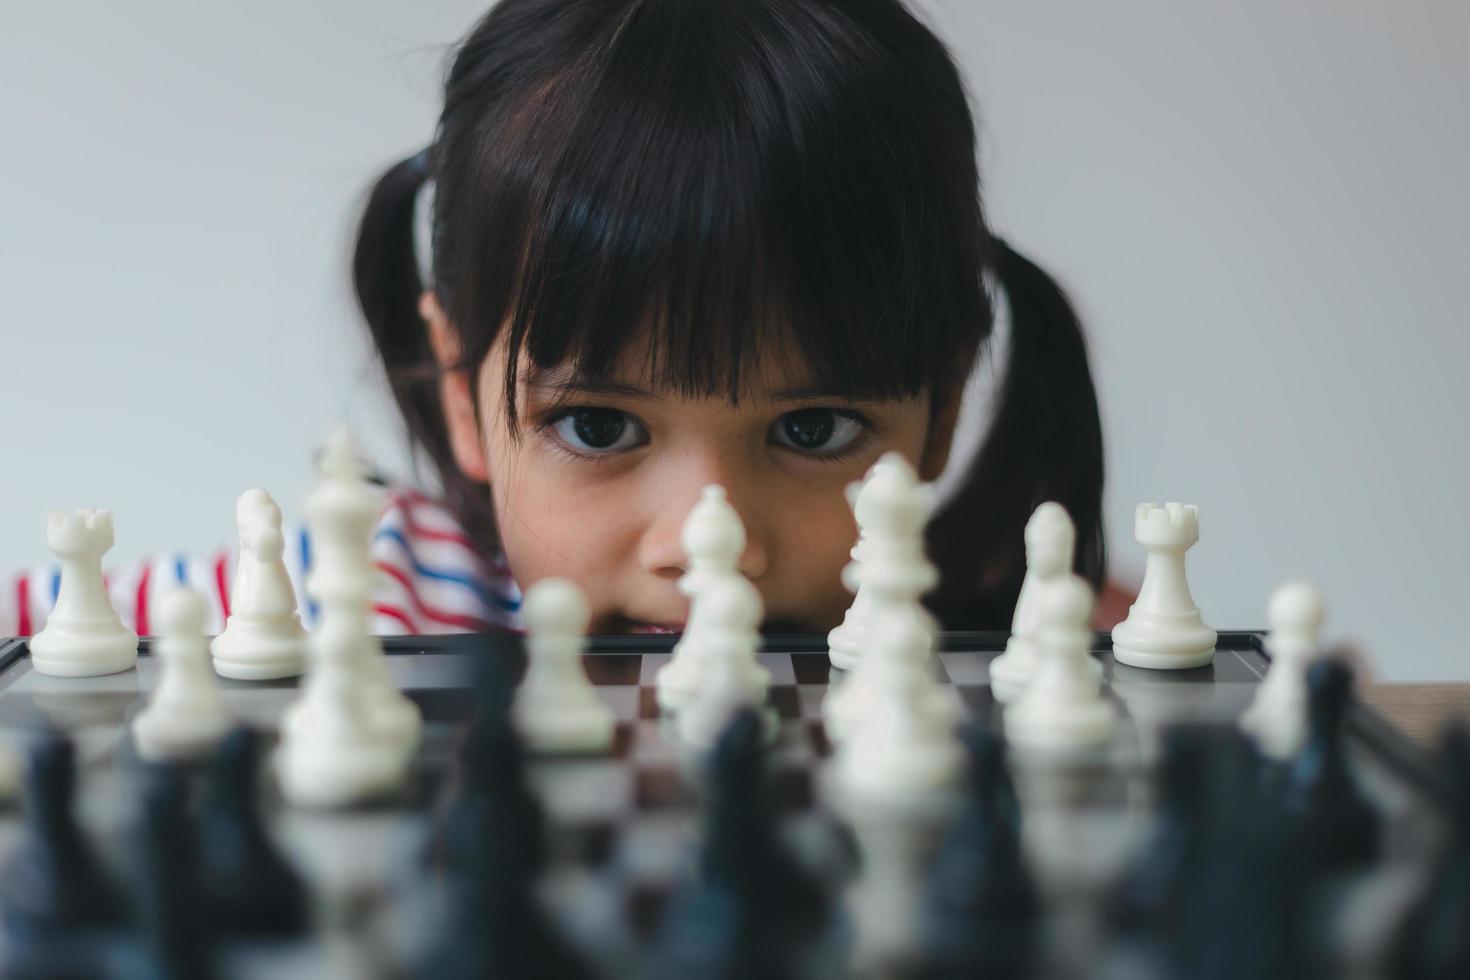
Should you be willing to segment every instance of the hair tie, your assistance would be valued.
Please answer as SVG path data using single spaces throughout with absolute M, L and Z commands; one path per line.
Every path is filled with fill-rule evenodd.
M 413 205 L 412 232 L 412 247 L 420 281 L 424 289 L 433 289 L 433 260 L 432 229 L 436 182 L 429 174 L 430 149 L 426 148 L 408 160 L 409 164 L 415 174 L 424 179 L 415 193 Z

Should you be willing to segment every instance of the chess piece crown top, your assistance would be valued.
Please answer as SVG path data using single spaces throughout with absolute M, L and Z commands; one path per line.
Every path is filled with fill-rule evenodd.
M 902 454 L 891 451 L 884 454 L 874 465 L 858 493 L 854 508 L 856 519 L 865 533 L 889 537 L 911 537 L 921 534 L 932 508 L 934 498 L 933 485 L 921 483 L 914 468 Z
M 1198 510 L 1196 506 L 1173 502 L 1160 505 L 1146 502 L 1137 507 L 1135 518 L 1135 539 L 1146 547 L 1156 547 L 1183 550 L 1195 544 L 1199 538 Z
M 104 552 L 110 549 L 115 541 L 111 512 L 105 509 L 81 508 L 73 510 L 53 510 L 48 513 L 47 534 L 48 547 L 60 557 L 68 557 L 90 551 Z

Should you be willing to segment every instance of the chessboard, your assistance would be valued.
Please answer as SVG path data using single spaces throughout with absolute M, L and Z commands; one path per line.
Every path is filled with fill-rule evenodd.
M 235 942 L 217 959 L 220 975 L 244 977 L 411 977 L 444 902 L 428 854 L 456 787 L 460 743 L 474 706 L 470 667 L 482 656 L 524 661 L 521 639 L 507 634 L 385 638 L 388 672 L 424 714 L 423 736 L 409 788 L 399 797 L 339 812 L 292 809 L 262 777 L 261 803 L 272 838 L 308 885 L 313 909 L 310 935 L 286 940 Z M 617 713 L 617 736 L 611 754 L 529 758 L 528 779 L 547 817 L 549 858 L 540 895 L 568 941 L 609 980 L 646 975 L 672 896 L 696 871 L 701 828 L 698 760 L 682 749 L 655 702 L 654 674 L 670 657 L 673 636 L 591 637 L 583 661 L 601 699 Z M 1047 940 L 1034 976 L 1137 976 L 1132 951 L 1110 939 L 1109 899 L 1159 829 L 1159 761 L 1169 732 L 1182 728 L 1229 731 L 1269 666 L 1260 632 L 1221 631 L 1213 666 L 1181 671 L 1142 670 L 1112 662 L 1107 634 L 1097 634 L 1094 654 L 1103 664 L 1106 690 L 1122 718 L 1112 745 L 1081 766 L 1010 759 L 1027 862 L 1044 899 Z M 830 685 L 842 679 L 828 662 L 824 636 L 769 636 L 759 659 L 772 675 L 769 704 L 780 721 L 767 754 L 772 797 L 786 836 L 805 865 L 841 895 L 844 923 L 832 959 L 811 976 L 900 975 L 919 936 L 925 877 L 920 869 L 874 877 L 893 852 L 933 854 L 943 826 L 915 819 L 917 846 L 894 848 L 890 831 L 902 817 L 856 813 L 835 803 L 826 771 L 831 754 L 819 707 Z M 1387 976 L 1392 935 L 1447 835 L 1455 783 L 1436 760 L 1355 699 L 1344 722 L 1350 772 L 1383 822 L 1381 857 L 1334 892 L 1330 976 Z M 39 730 L 62 731 L 75 748 L 77 819 L 109 868 L 125 865 L 138 816 L 133 787 L 141 768 L 127 728 L 161 675 L 145 637 L 136 669 L 112 675 L 67 680 L 32 671 L 24 640 L 0 641 L 0 731 L 22 750 Z M 988 683 L 987 665 L 1006 645 L 1003 633 L 945 633 L 936 635 L 936 669 L 979 728 L 1000 732 L 1001 710 Z M 299 685 L 294 680 L 221 683 L 232 713 L 268 741 Z M 0 812 L 0 863 L 26 834 L 23 804 Z M 1222 937 L 1251 924 L 1221 920 Z

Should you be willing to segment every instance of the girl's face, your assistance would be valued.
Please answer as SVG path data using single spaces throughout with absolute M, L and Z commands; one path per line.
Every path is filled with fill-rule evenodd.
M 852 598 L 839 581 L 857 532 L 843 490 L 887 450 L 899 450 L 919 467 L 922 478 L 933 479 L 943 467 L 954 425 L 953 406 L 934 406 L 928 394 L 913 400 L 853 401 L 805 389 L 799 370 L 770 356 L 748 384 L 753 394 L 734 407 L 723 397 L 692 399 L 650 388 L 638 369 L 646 353 L 633 343 L 609 383 L 583 387 L 562 370 L 540 371 L 523 358 L 516 395 L 521 438 L 512 438 L 503 412 L 505 349 L 502 339 L 471 380 L 467 372 L 445 376 L 441 391 L 457 462 L 469 477 L 490 483 L 505 556 L 522 590 L 545 576 L 567 577 L 584 589 L 593 612 L 591 631 L 601 633 L 683 628 L 689 603 L 675 586 L 686 568 L 680 537 L 683 521 L 707 484 L 720 484 L 746 527 L 747 543 L 739 568 L 757 586 L 764 602 L 766 629 L 820 633 L 838 624 Z M 429 293 L 422 305 L 441 363 L 452 363 L 456 350 L 451 332 Z M 482 411 L 483 431 L 475 420 L 475 400 Z

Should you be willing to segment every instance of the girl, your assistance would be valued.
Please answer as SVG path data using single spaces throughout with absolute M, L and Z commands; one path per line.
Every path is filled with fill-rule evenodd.
M 941 42 L 896 0 L 501 0 L 467 36 L 448 71 L 443 112 L 431 147 L 389 169 L 376 184 L 359 231 L 354 268 L 357 293 L 413 440 L 437 472 L 448 504 L 486 556 L 503 555 L 521 588 L 548 574 L 573 578 L 589 593 L 596 631 L 677 628 L 682 621 L 680 523 L 705 483 L 724 484 L 749 533 L 742 568 L 765 598 L 768 628 L 822 631 L 836 624 L 851 599 L 838 580 L 856 532 L 841 491 L 889 448 L 903 451 L 929 480 L 945 470 L 967 380 L 991 337 L 996 312 L 985 274 L 997 280 L 1011 309 L 1008 360 L 988 436 L 929 525 L 929 549 L 943 576 L 931 604 L 947 627 L 1006 627 L 1024 572 L 1022 529 L 1036 503 L 1063 502 L 1079 527 L 1078 571 L 1102 583 L 1102 433 L 1078 320 L 1053 281 L 987 230 L 979 196 L 974 127 L 960 75 Z M 413 215 L 432 183 L 425 265 L 415 265 Z
M 741 567 L 763 594 L 769 630 L 828 631 L 852 600 L 839 581 L 857 530 L 841 491 L 888 449 L 903 451 L 927 481 L 944 476 L 949 491 L 928 526 L 928 550 L 943 576 L 929 603 L 947 628 L 1006 628 L 1024 574 L 1023 525 L 1041 500 L 1061 501 L 1078 525 L 1078 571 L 1101 586 L 1105 562 L 1100 506 L 1104 464 L 1098 410 L 1079 322 L 1055 282 L 988 229 L 981 205 L 974 122 L 959 72 L 942 43 L 898 0 L 500 0 L 460 43 L 447 73 L 442 111 L 432 145 L 389 168 L 374 185 L 358 232 L 353 267 L 356 292 L 412 441 L 441 484 L 443 513 L 418 498 L 394 497 L 378 557 L 396 568 L 401 613 L 434 588 L 478 601 L 454 622 L 380 616 L 385 631 L 466 628 L 485 620 L 515 627 L 518 590 L 547 575 L 571 577 L 588 593 L 595 632 L 678 629 L 683 621 L 681 523 L 705 484 L 723 484 L 748 531 Z M 1010 311 L 1005 355 L 989 427 L 977 451 L 950 458 L 966 391 L 975 399 L 1002 305 Z

